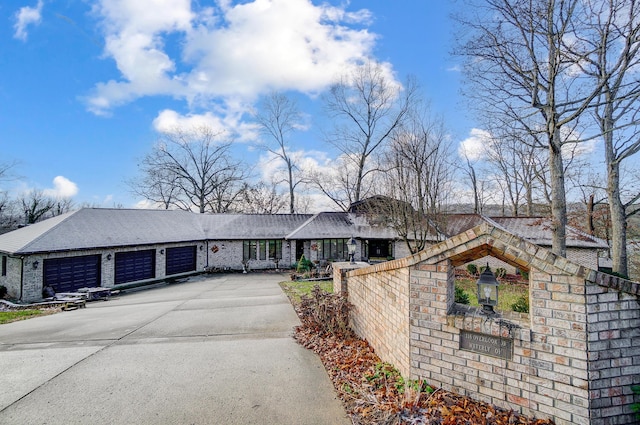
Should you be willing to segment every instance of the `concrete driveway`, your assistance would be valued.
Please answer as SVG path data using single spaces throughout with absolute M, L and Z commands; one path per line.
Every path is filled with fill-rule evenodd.
M 300 322 L 277 282 L 287 279 L 285 275 L 231 274 L 192 278 L 188 281 L 139 291 L 87 304 L 87 308 L 0 326 L 0 424 L 351 424 L 317 355 L 298 345 L 292 338 L 292 328 Z

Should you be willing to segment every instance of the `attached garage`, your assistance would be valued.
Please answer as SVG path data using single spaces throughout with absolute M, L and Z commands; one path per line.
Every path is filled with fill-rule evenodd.
M 151 279 L 155 278 L 155 262 L 156 252 L 154 248 L 150 250 L 122 252 L 115 254 L 115 285 L 136 281 Z
M 101 286 L 101 255 L 89 255 L 85 256 L 44 259 L 43 272 L 43 286 L 51 286 L 55 292 L 74 292 L 83 287 L 97 287 Z
M 182 273 L 191 272 L 196 270 L 196 245 L 191 246 L 168 248 L 166 251 L 166 268 L 165 272 L 167 276 Z

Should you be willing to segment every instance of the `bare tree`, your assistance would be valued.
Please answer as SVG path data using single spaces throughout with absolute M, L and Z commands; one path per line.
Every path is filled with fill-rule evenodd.
M 327 141 L 340 151 L 342 161 L 353 163 L 344 167 L 340 172 L 350 174 L 341 178 L 350 202 L 356 202 L 366 197 L 373 181 L 372 176 L 378 171 L 376 154 L 384 147 L 393 131 L 400 127 L 409 109 L 413 104 L 416 92 L 416 84 L 410 78 L 403 88 L 392 80 L 381 64 L 370 61 L 355 69 L 351 74 L 343 76 L 338 83 L 334 84 L 324 99 L 326 111 L 334 121 L 334 128 Z M 345 204 L 345 198 L 340 199 L 332 198 L 338 205 Z M 323 191 L 328 192 L 325 187 Z
M 0 233 L 12 230 L 18 226 L 20 222 L 20 219 L 16 213 L 14 208 L 15 204 L 9 197 L 8 191 L 0 190 Z M 8 162 L 6 163 L 0 163 L 0 182 L 4 182 L 13 179 L 12 170 L 17 164 L 17 162 Z
M 224 140 L 220 134 L 205 126 L 187 130 L 179 129 L 171 133 L 165 134 L 149 154 L 143 159 L 141 168 L 142 178 L 137 182 L 141 185 L 135 190 L 140 194 L 166 208 L 170 205 L 183 210 L 196 210 L 201 213 L 210 212 L 226 212 L 240 191 L 242 183 L 247 174 L 240 161 L 234 160 L 231 155 L 231 143 Z
M 576 59 L 566 44 L 575 37 L 577 23 L 586 11 L 582 0 L 485 0 L 479 5 L 470 0 L 467 10 L 475 13 L 472 17 L 460 19 L 471 35 L 461 47 L 458 53 L 468 58 L 465 68 L 465 74 L 473 89 L 468 93 L 475 98 L 478 107 L 499 111 L 512 112 L 521 117 L 529 117 L 537 113 L 543 125 L 538 129 L 532 129 L 542 134 L 548 151 L 551 191 L 552 224 L 553 230 L 552 249 L 557 255 L 566 256 L 566 236 L 567 210 L 563 156 L 563 145 L 568 141 L 562 132 L 563 128 L 575 122 L 593 103 L 604 83 L 588 84 L 583 73 L 575 73 Z M 585 51 L 585 56 L 593 53 Z
M 412 110 L 404 125 L 394 131 L 386 158 L 386 169 L 384 176 L 386 195 L 389 201 L 379 203 L 378 217 L 386 218 L 387 224 L 394 228 L 404 240 L 411 252 L 417 252 L 425 248 L 427 243 L 445 232 L 445 226 L 443 210 L 452 178 L 453 156 L 447 130 L 442 118 L 432 116 L 427 109 Z
M 473 211 L 476 215 L 482 213 L 483 208 L 482 187 L 481 189 L 482 182 L 479 181 L 477 173 L 477 166 L 475 162 L 470 157 L 469 153 L 464 149 L 461 153 L 465 163 L 462 167 L 463 172 L 466 174 L 469 180 L 469 184 L 471 187 L 473 195 Z
M 592 1 L 586 2 L 590 12 L 585 18 L 583 25 L 589 29 L 574 43 L 573 53 L 580 61 L 581 70 L 591 77 L 602 89 L 598 97 L 594 114 L 604 142 L 607 171 L 607 190 L 612 230 L 611 247 L 613 271 L 628 276 L 627 239 L 627 208 L 640 198 L 640 193 L 632 194 L 626 203 L 622 199 L 620 187 L 621 173 L 620 164 L 640 151 L 640 82 L 637 76 L 637 71 L 640 63 L 640 3 L 636 0 L 610 0 L 601 2 Z M 584 51 L 596 53 L 585 55 Z
M 248 214 L 276 214 L 281 212 L 286 205 L 286 197 L 278 193 L 277 188 L 277 184 L 273 183 L 269 186 L 262 181 L 254 185 L 246 185 L 241 194 L 235 206 L 236 211 Z
M 159 150 L 155 150 L 146 156 L 139 165 L 141 173 L 138 177 L 128 181 L 127 184 L 134 195 L 140 196 L 165 209 L 170 209 L 178 200 L 178 196 L 180 192 L 178 182 L 178 174 L 171 170 L 156 168 L 158 163 L 162 161 L 162 155 Z
M 295 101 L 281 93 L 273 93 L 263 101 L 260 113 L 255 116 L 263 135 L 270 139 L 271 143 L 267 142 L 262 144 L 262 148 L 279 158 L 284 164 L 285 176 L 283 180 L 288 186 L 289 198 L 289 212 L 293 214 L 296 208 L 295 193 L 297 186 L 305 181 L 299 174 L 300 170 L 296 162 L 296 158 L 289 143 L 290 134 L 300 127 L 301 114 Z
M 35 223 L 45 218 L 55 206 L 55 200 L 49 197 L 45 196 L 43 192 L 38 190 L 33 190 L 22 195 L 18 200 L 21 206 L 22 211 L 24 214 L 24 224 L 26 225 Z
M 310 171 L 308 175 L 309 182 L 323 194 L 330 199 L 343 211 L 347 211 L 352 203 L 356 202 L 354 187 L 357 174 L 357 162 L 353 158 L 346 155 L 340 155 L 327 170 L 317 171 Z M 367 197 L 372 194 L 367 190 L 359 194 L 364 197 Z

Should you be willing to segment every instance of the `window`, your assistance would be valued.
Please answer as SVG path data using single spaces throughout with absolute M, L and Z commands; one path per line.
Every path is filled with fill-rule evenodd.
M 274 260 L 279 259 L 277 260 L 282 259 L 282 241 L 280 240 L 270 240 L 268 241 L 269 247 L 269 259 Z
M 1 273 L 2 276 L 6 276 L 7 274 L 7 256 L 2 256 L 2 260 Z
M 243 241 L 243 259 L 245 260 L 278 260 L 282 259 L 282 240 L 251 240 L 249 241 Z
M 243 260 L 247 261 L 245 260 L 257 259 L 257 242 L 255 241 L 243 241 Z
M 262 260 L 266 260 L 266 254 L 267 248 L 266 250 L 267 242 L 266 240 L 260 240 L 259 243 L 259 259 Z
M 321 251 L 319 254 L 319 258 L 327 260 L 343 260 L 347 258 L 348 254 L 347 245 L 348 239 L 325 239 L 321 241 L 317 244 L 321 247 Z

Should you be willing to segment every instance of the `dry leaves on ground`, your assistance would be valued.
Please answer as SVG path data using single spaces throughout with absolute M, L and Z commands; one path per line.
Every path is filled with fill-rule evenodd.
M 553 421 L 530 419 L 510 411 L 505 410 L 439 389 L 434 391 L 423 382 L 405 382 L 393 367 L 382 362 L 366 342 L 350 334 L 342 335 L 323 334 L 317 327 L 304 325 L 296 328 L 295 338 L 303 346 L 312 350 L 319 355 L 328 373 L 354 424 L 361 425 L 391 425 L 402 424 L 425 425 L 473 425 L 477 424 L 496 425 L 534 425 L 553 424 Z

